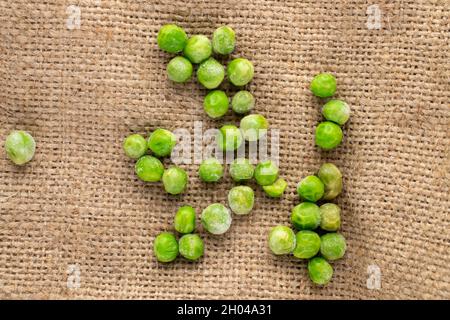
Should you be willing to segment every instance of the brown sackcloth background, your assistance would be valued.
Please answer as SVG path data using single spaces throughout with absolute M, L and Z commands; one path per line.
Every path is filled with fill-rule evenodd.
M 219 0 L 195 1 L 77 0 L 16 1 L 0 0 L 0 130 L 1 144 L 12 129 L 25 129 L 33 134 L 38 144 L 35 159 L 25 167 L 12 166 L 2 149 L 0 160 L 0 297 L 5 298 L 202 298 L 311 299 L 322 298 L 450 298 L 449 140 L 450 134 L 449 1 L 436 0 L 306 1 Z M 177 207 L 185 203 L 195 206 L 198 213 L 211 202 L 225 202 L 226 194 L 233 184 L 228 174 L 220 185 L 205 185 L 197 179 L 197 165 L 184 165 L 190 176 L 189 192 L 179 197 L 165 195 L 160 184 L 145 184 L 134 177 L 134 162 L 125 157 L 121 148 L 123 138 L 132 132 L 147 133 L 157 127 L 193 129 L 194 121 L 203 121 L 204 129 L 217 127 L 226 121 L 237 122 L 239 118 L 230 112 L 224 120 L 208 121 L 201 105 L 206 92 L 194 81 L 182 86 L 169 81 L 164 70 L 170 56 L 157 48 L 156 37 L 161 24 L 172 22 L 182 25 L 190 35 L 201 33 L 210 36 L 216 27 L 229 23 L 237 32 L 237 49 L 233 56 L 244 56 L 255 62 L 255 78 L 248 88 L 257 99 L 255 111 L 267 116 L 273 128 L 281 129 L 280 170 L 290 185 L 282 200 L 269 199 L 256 188 L 257 205 L 248 217 L 236 217 L 229 232 L 220 237 L 205 235 L 206 253 L 199 263 L 189 263 L 180 258 L 169 265 L 158 264 L 152 254 L 153 239 L 160 231 L 169 230 Z M 305 261 L 271 255 L 266 244 L 268 230 L 276 224 L 289 224 L 290 209 L 299 202 L 294 189 L 302 177 L 314 173 L 325 160 L 334 162 L 343 170 L 345 189 L 337 200 L 343 211 L 342 232 L 349 241 L 346 257 L 334 263 L 335 276 L 326 288 L 314 287 L 308 279 Z M 307 88 L 312 76 L 321 71 L 332 71 L 338 78 L 337 98 L 345 99 L 352 107 L 352 118 L 345 128 L 344 144 L 332 152 L 322 152 L 313 145 L 314 129 L 320 119 L 321 100 L 313 97 Z M 367 7 L 376 3 L 382 12 L 380 29 L 367 28 Z M 368 266 L 377 265 L 381 272 L 381 289 L 367 289 Z M 81 12 L 80 28 L 68 29 L 67 21 L 74 9 L 67 6 L 76 5 Z

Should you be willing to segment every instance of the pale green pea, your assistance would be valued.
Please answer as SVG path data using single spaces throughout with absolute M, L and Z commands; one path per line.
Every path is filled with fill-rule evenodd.
M 321 245 L 320 252 L 323 257 L 329 261 L 333 261 L 341 258 L 344 256 L 346 249 L 346 242 L 344 237 L 339 233 L 328 233 L 321 236 Z
M 266 135 L 269 124 L 267 120 L 264 116 L 257 114 L 251 114 L 242 118 L 240 122 L 240 128 L 245 140 L 250 141 L 256 141 Z
M 253 108 L 255 104 L 255 100 L 253 95 L 248 91 L 244 90 L 240 90 L 242 91 L 239 91 L 233 96 L 232 101 L 232 109 L 235 113 L 240 114 L 244 114 L 250 112 Z
M 256 167 L 254 175 L 257 183 L 262 186 L 272 185 L 277 179 L 278 178 L 279 170 L 278 166 L 272 161 L 270 160 L 266 160 L 261 162 L 256 166 Z
M 227 113 L 229 106 L 229 100 L 225 92 L 221 90 L 213 90 L 207 94 L 204 100 L 204 110 L 210 118 L 216 119 L 221 117 Z
M 249 60 L 242 58 L 238 58 L 233 60 L 228 64 L 227 68 L 227 72 L 228 78 L 233 85 L 237 86 L 244 86 L 252 80 L 254 73 L 254 69 L 253 65 Z
M 237 158 L 230 164 L 230 168 L 229 169 L 230 175 L 235 182 L 239 182 L 247 180 L 249 180 L 253 178 L 254 172 L 254 167 L 251 163 L 249 159 L 243 158 Z
M 214 31 L 212 40 L 212 44 L 214 52 L 223 55 L 227 55 L 233 52 L 235 47 L 235 32 L 231 27 L 227 26 L 221 26 Z
M 318 285 L 324 285 L 328 283 L 331 279 L 333 274 L 333 268 L 324 258 L 320 257 L 315 257 L 309 261 L 308 266 L 308 271 L 310 278 L 312 282 Z
M 200 164 L 198 172 L 200 177 L 202 181 L 207 182 L 215 182 L 219 181 L 222 177 L 224 172 L 223 167 L 219 160 L 215 158 L 208 158 L 210 159 L 206 159 Z
M 204 61 L 210 57 L 212 53 L 212 47 L 211 42 L 206 36 L 202 35 L 195 35 L 188 39 L 185 47 L 183 52 L 185 57 L 189 59 L 193 63 L 200 63 Z
M 155 182 L 160 181 L 163 175 L 164 171 L 164 167 L 160 160 L 151 156 L 147 155 L 140 158 L 135 165 L 135 171 L 137 176 L 142 180 L 146 182 Z
M 336 148 L 341 142 L 343 138 L 343 134 L 342 130 L 340 126 L 330 121 L 321 122 L 316 128 L 315 133 L 315 141 L 316 145 L 325 150 L 330 150 Z
M 320 168 L 317 174 L 318 178 L 324 183 L 325 191 L 323 197 L 324 200 L 330 200 L 335 198 L 342 192 L 343 186 L 342 175 L 340 171 L 334 164 L 330 163 L 324 163 Z
M 313 230 L 317 228 L 320 224 L 321 220 L 320 211 L 319 207 L 315 204 L 310 202 L 303 202 L 293 208 L 291 215 L 291 221 L 297 230 Z
M 316 176 L 310 175 L 301 180 L 297 187 L 297 192 L 300 198 L 311 202 L 315 202 L 321 199 L 324 193 L 324 185 L 322 181 Z
M 311 82 L 310 87 L 310 89 L 315 96 L 323 98 L 330 97 L 334 94 L 336 90 L 336 86 L 337 86 L 335 77 L 331 74 L 327 73 L 321 73 L 317 75 L 316 75 Z
M 224 68 L 218 61 L 213 58 L 210 58 L 205 61 L 201 63 L 197 71 L 197 79 L 205 88 L 210 89 L 214 89 L 218 87 L 222 82 L 224 78 L 225 74 Z
M 302 259 L 308 259 L 314 257 L 320 250 L 320 246 L 321 242 L 320 237 L 316 232 L 307 230 L 302 230 L 304 231 L 299 231 L 296 235 L 296 246 L 292 254 L 297 258 Z
M 187 259 L 191 261 L 195 261 L 199 259 L 203 256 L 204 252 L 204 243 L 200 236 L 196 234 L 186 234 L 181 237 L 179 241 L 179 249 L 180 255 Z
M 177 141 L 175 135 L 171 132 L 165 129 L 158 128 L 151 134 L 148 140 L 148 148 L 153 152 L 155 156 L 160 157 L 164 157 L 170 155 Z
M 8 157 L 13 163 L 17 165 L 21 165 L 25 164 L 30 161 L 33 157 L 35 153 L 36 145 L 34 138 L 27 132 L 19 130 L 13 130 L 7 137 L 5 143 L 5 150 Z
M 284 226 L 277 226 L 272 228 L 269 234 L 268 241 L 270 250 L 276 255 L 280 255 L 287 254 L 291 253 L 295 248 L 296 244 L 296 238 L 295 234 L 291 228 Z
M 236 186 L 231 189 L 228 194 L 228 202 L 229 206 L 234 213 L 238 215 L 244 215 L 249 214 L 253 207 L 254 203 L 254 192 L 250 187 L 246 186 Z
M 182 169 L 176 166 L 172 166 L 165 170 L 162 176 L 163 185 L 166 192 L 173 195 L 176 195 L 184 192 L 186 188 L 188 181 L 188 177 L 186 172 Z
M 139 134 L 132 134 L 125 138 L 123 144 L 123 149 L 126 155 L 131 158 L 134 159 L 138 159 L 144 155 L 147 151 L 148 148 L 146 139 L 141 135 Z
M 189 60 L 181 56 L 177 56 L 170 60 L 167 66 L 167 72 L 169 79 L 173 81 L 178 83 L 182 83 L 187 81 L 191 78 L 193 71 L 193 66 Z
M 230 228 L 232 220 L 230 210 L 221 204 L 217 203 L 210 205 L 202 211 L 201 219 L 203 227 L 207 231 L 212 234 L 219 235 L 224 233 Z
M 170 53 L 177 53 L 183 51 L 186 45 L 188 38 L 184 30 L 180 27 L 173 24 L 169 24 L 163 26 L 160 30 L 157 37 L 157 42 L 159 47 L 163 50 Z
M 287 182 L 282 178 L 280 176 L 273 184 L 265 186 L 262 187 L 266 194 L 271 197 L 278 198 L 282 196 L 287 186 Z
M 349 105 L 345 102 L 341 100 L 329 100 L 322 108 L 322 113 L 324 117 L 328 120 L 338 124 L 339 125 L 344 125 L 348 120 L 350 116 L 350 109 Z
M 225 151 L 232 151 L 238 149 L 241 145 L 243 141 L 241 130 L 234 125 L 227 124 L 221 127 L 218 132 L 217 139 L 218 146 L 220 150 Z
M 331 203 L 327 203 L 320 206 L 321 221 L 320 228 L 327 231 L 336 231 L 340 228 L 341 222 L 340 211 L 341 213 L 340 207 L 335 204 Z
M 195 230 L 196 220 L 196 213 L 194 208 L 190 206 L 183 206 L 178 209 L 178 210 L 174 218 L 174 227 L 177 232 L 184 234 L 191 233 Z

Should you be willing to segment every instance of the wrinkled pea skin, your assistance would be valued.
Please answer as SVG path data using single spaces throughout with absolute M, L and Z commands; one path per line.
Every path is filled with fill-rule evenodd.
M 147 155 L 148 156 L 143 156 L 136 162 L 135 167 L 135 172 L 139 179 L 146 182 L 155 182 L 160 181 L 163 175 L 164 171 L 164 167 L 160 160 L 154 157 Z
M 323 183 L 325 187 L 325 191 L 323 197 L 324 200 L 331 200 L 337 197 L 341 193 L 343 188 L 343 184 L 342 175 L 340 171 L 334 164 L 330 163 L 324 163 L 320 168 L 317 174 L 319 178 Z
M 203 227 L 205 230 L 212 234 L 219 235 L 225 233 L 230 227 L 232 220 L 230 211 L 226 207 L 219 203 L 215 203 L 210 205 L 202 211 L 201 219 Z
M 178 243 L 175 237 L 172 233 L 168 232 L 163 232 L 156 237 L 154 241 L 154 253 L 156 257 L 159 262 L 170 262 L 176 259 L 179 252 Z
M 196 222 L 196 213 L 194 208 L 190 206 L 183 206 L 178 209 L 178 210 L 174 218 L 174 227 L 176 231 L 182 234 L 186 234 L 191 233 L 195 230 Z
M 320 226 L 322 230 L 329 231 L 337 231 L 340 227 L 341 223 L 340 212 L 341 212 L 340 207 L 335 204 L 331 203 L 327 203 L 320 206 L 321 222 Z
M 341 234 L 337 233 L 327 233 L 321 237 L 321 245 L 320 252 L 323 257 L 329 261 L 337 260 L 343 257 L 345 253 L 346 249 L 346 243 L 345 239 Z
M 296 235 L 296 246 L 292 254 L 297 258 L 302 259 L 308 259 L 314 257 L 320 250 L 320 242 L 321 244 L 320 236 L 316 232 L 307 230 L 301 230 Z
M 255 169 L 253 165 L 251 163 L 249 159 L 241 158 L 236 158 L 231 164 L 229 170 L 230 174 L 232 178 L 235 182 L 239 182 L 249 180 L 253 178 Z
M 173 195 L 177 195 L 182 193 L 185 191 L 188 181 L 188 177 L 186 172 L 182 169 L 176 166 L 172 166 L 165 170 L 162 177 L 163 185 L 166 192 Z
M 308 266 L 308 271 L 310 278 L 312 282 L 318 285 L 326 285 L 331 279 L 333 275 L 333 268 L 324 258 L 320 257 L 315 257 L 309 261 Z
M 282 178 L 278 178 L 273 184 L 265 186 L 261 186 L 266 194 L 270 197 L 277 198 L 281 197 L 284 193 L 287 186 L 287 182 Z
M 214 31 L 213 36 L 212 42 L 213 50 L 216 54 L 227 55 L 233 52 L 235 47 L 236 40 L 235 39 L 235 32 L 231 27 L 227 26 L 222 26 Z
M 34 138 L 27 132 L 20 130 L 15 130 L 10 133 L 6 139 L 5 144 L 5 149 L 7 156 L 14 164 L 19 165 L 23 165 L 31 161 L 35 154 L 36 144 Z
M 315 202 L 321 199 L 324 193 L 324 185 L 322 181 L 316 176 L 310 175 L 301 180 L 297 187 L 297 192 L 300 198 L 311 202 Z
M 228 194 L 228 201 L 230 209 L 237 215 L 244 215 L 249 214 L 253 207 L 254 203 L 254 192 L 250 187 L 246 186 L 236 186 L 231 189 Z
M 310 89 L 315 96 L 322 98 L 330 97 L 334 94 L 336 90 L 337 84 L 335 77 L 331 74 L 327 73 L 323 73 L 316 75 L 311 82 L 310 87 Z
M 160 30 L 157 37 L 157 42 L 159 47 L 163 50 L 170 53 L 177 53 L 183 51 L 186 45 L 188 38 L 184 30 L 180 27 L 173 24 L 169 24 L 163 26 Z
M 222 178 L 223 174 L 223 167 L 221 163 L 215 158 L 211 158 L 204 160 L 199 167 L 199 171 L 198 172 L 201 180 L 205 182 L 216 182 L 220 180 Z
M 314 203 L 310 202 L 303 202 L 293 208 L 291 215 L 291 221 L 297 230 L 313 230 L 319 227 L 321 221 L 320 210 L 318 206 Z
M 276 255 L 282 255 L 291 253 L 295 249 L 296 243 L 296 238 L 295 234 L 291 228 L 284 226 L 277 226 L 272 228 L 269 234 L 268 241 L 270 250 Z
M 180 255 L 186 259 L 191 261 L 195 261 L 199 259 L 203 256 L 204 252 L 204 243 L 200 236 L 196 234 L 186 234 L 180 238 L 179 243 L 179 251 Z

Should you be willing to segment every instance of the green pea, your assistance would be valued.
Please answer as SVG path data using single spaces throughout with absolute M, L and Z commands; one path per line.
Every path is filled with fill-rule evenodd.
M 173 24 L 167 24 L 162 27 L 159 32 L 157 38 L 157 42 L 159 47 L 163 50 L 170 53 L 177 53 L 183 51 L 186 45 L 188 38 L 185 32 L 182 28 L 177 26 Z
M 171 132 L 165 129 L 161 129 L 159 128 L 154 131 L 150 136 L 148 140 L 148 146 L 151 151 L 158 157 L 162 157 L 170 155 L 173 149 L 176 144 L 176 139 L 175 135 Z
M 291 221 L 297 230 L 313 230 L 317 228 L 320 224 L 321 220 L 320 209 L 316 204 L 309 202 L 303 202 L 293 208 L 291 215 Z
M 196 234 L 186 234 L 180 238 L 179 243 L 179 249 L 180 255 L 189 260 L 194 261 L 199 259 L 203 256 L 204 252 L 204 243 L 200 236 Z
M 172 166 L 165 170 L 163 174 L 162 179 L 165 191 L 170 194 L 175 195 L 182 193 L 185 191 L 188 181 L 188 177 L 186 172 L 182 169 L 176 166 Z
M 256 141 L 266 135 L 269 124 L 265 117 L 261 115 L 257 114 L 251 114 L 242 118 L 240 122 L 240 128 L 245 140 L 250 141 Z
M 278 178 L 273 184 L 264 186 L 262 187 L 266 194 L 271 197 L 276 198 L 278 198 L 282 196 L 287 186 L 287 182 L 282 178 Z
M 320 73 L 314 77 L 310 85 L 310 89 L 315 96 L 323 98 L 330 97 L 335 93 L 336 89 L 336 81 L 335 77 L 331 74 L 327 73 Z
M 235 182 L 239 182 L 252 179 L 254 174 L 254 167 L 251 163 L 249 159 L 243 158 L 236 158 L 230 165 L 230 170 L 229 168 L 230 175 Z
M 278 167 L 273 161 L 269 160 L 265 160 L 265 161 L 260 162 L 256 167 L 254 175 L 257 183 L 258 184 L 262 186 L 266 186 L 271 185 L 277 180 L 279 172 L 279 168 Z
M 227 70 L 227 74 L 230 82 L 236 86 L 244 86 L 252 80 L 254 73 L 254 69 L 253 65 L 249 60 L 242 58 L 238 58 L 231 61 L 228 65 Z
M 218 87 L 222 82 L 224 78 L 225 74 L 224 68 L 218 61 L 213 58 L 210 58 L 205 61 L 201 63 L 197 71 L 197 79 L 205 88 L 210 89 L 214 89 Z
M 207 94 L 204 100 L 204 110 L 210 118 L 216 119 L 221 117 L 227 113 L 229 105 L 229 101 L 227 96 L 225 92 L 220 90 L 213 90 Z
M 21 165 L 25 164 L 30 161 L 33 157 L 35 153 L 36 145 L 34 138 L 27 132 L 19 130 L 13 130 L 7 137 L 5 143 L 5 147 L 6 153 L 8 157 L 13 163 L 17 165 Z
M 327 261 L 321 257 L 315 257 L 309 261 L 308 266 L 308 271 L 310 278 L 312 282 L 318 285 L 324 285 L 328 283 L 331 279 L 333 274 L 333 269 L 331 265 Z
M 343 138 L 343 134 L 342 130 L 339 125 L 329 121 L 325 121 L 320 123 L 316 128 L 315 135 L 315 139 L 316 145 L 325 150 L 330 150 L 336 148 L 341 142 Z
M 129 157 L 133 159 L 138 159 L 144 155 L 147 151 L 148 148 L 146 139 L 141 135 L 139 134 L 134 134 L 130 135 L 126 138 L 125 139 L 123 143 L 123 147 L 125 154 Z
M 178 257 L 179 249 L 178 242 L 173 234 L 169 232 L 162 232 L 155 238 L 153 246 L 154 253 L 158 261 L 163 262 L 170 262 L 176 259 L 177 255 Z
M 182 83 L 187 81 L 191 78 L 193 71 L 193 66 L 189 60 L 181 56 L 177 56 L 170 60 L 167 66 L 167 72 L 169 79 L 173 81 L 178 83 Z
M 331 203 L 327 203 L 320 206 L 321 222 L 320 226 L 323 230 L 330 231 L 335 231 L 339 229 L 340 227 L 341 222 L 340 213 L 341 212 L 340 207 L 335 204 Z
M 232 220 L 231 214 L 229 210 L 221 204 L 216 203 L 210 205 L 202 211 L 201 219 L 203 227 L 207 231 L 212 234 L 219 235 L 225 233 L 230 227 Z
M 271 229 L 269 236 L 268 243 L 269 241 L 269 247 L 274 254 L 277 255 L 289 254 L 295 249 L 296 243 L 296 238 L 295 234 L 292 229 L 288 227 L 279 225 Z
M 188 39 L 185 47 L 183 52 L 185 57 L 189 59 L 193 63 L 200 63 L 204 61 L 210 57 L 212 53 L 212 47 L 211 42 L 206 36 L 202 35 L 195 35 Z
M 231 189 L 228 194 L 228 202 L 229 206 L 234 213 L 238 215 L 244 215 L 249 214 L 253 207 L 254 203 L 254 192 L 250 187 L 246 186 L 236 186 Z
M 223 151 L 232 151 L 237 149 L 241 146 L 243 139 L 242 135 L 241 130 L 234 125 L 229 124 L 221 127 L 219 130 L 217 137 L 217 141 L 219 149 Z
M 250 112 L 253 108 L 255 104 L 255 100 L 254 97 L 250 92 L 245 90 L 240 90 L 242 91 L 239 91 L 233 96 L 232 101 L 232 108 L 235 113 L 240 114 L 244 114 Z
M 223 167 L 219 160 L 215 158 L 210 158 L 205 160 L 204 160 L 199 167 L 198 173 L 202 181 L 207 182 L 215 182 L 219 181 L 222 177 L 224 172 Z
M 315 202 L 321 199 L 324 193 L 324 185 L 322 181 L 316 176 L 310 175 L 301 180 L 297 187 L 297 192 L 300 198 L 311 202 Z
M 214 31 L 212 41 L 213 51 L 218 54 L 227 55 L 233 52 L 235 47 L 235 32 L 231 27 L 227 26 L 221 26 Z
M 342 175 L 340 171 L 334 164 L 330 163 L 324 163 L 320 168 L 317 175 L 323 183 L 325 188 L 323 199 L 326 200 L 330 200 L 335 198 L 341 193 L 343 188 Z
M 341 126 L 345 124 L 348 120 L 350 116 L 350 108 L 347 103 L 341 100 L 330 100 L 323 106 L 322 111 L 323 116 L 328 120 L 336 123 Z
M 164 167 L 160 160 L 151 156 L 147 155 L 140 158 L 135 165 L 135 172 L 139 179 L 146 182 L 156 182 L 161 180 L 164 171 Z
M 337 233 L 328 233 L 321 236 L 321 246 L 320 251 L 322 256 L 329 261 L 333 261 L 341 258 L 344 256 L 346 249 L 346 243 L 345 239 L 341 234 Z
M 178 210 L 174 218 L 174 227 L 177 232 L 184 234 L 192 233 L 195 229 L 196 221 L 196 213 L 194 208 L 190 206 L 183 206 L 178 209 Z
M 307 230 L 302 230 L 304 231 L 299 231 L 296 235 L 296 246 L 292 254 L 297 258 L 302 259 L 308 259 L 314 257 L 320 250 L 320 246 L 321 242 L 320 237 L 316 232 Z

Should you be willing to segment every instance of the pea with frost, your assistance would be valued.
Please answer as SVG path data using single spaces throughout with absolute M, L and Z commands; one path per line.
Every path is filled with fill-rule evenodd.
M 249 180 L 253 178 L 255 169 L 253 165 L 251 163 L 249 159 L 243 158 L 237 158 L 230 164 L 230 168 L 229 169 L 230 175 L 235 182 L 239 182 Z
M 158 128 L 151 134 L 148 140 L 148 148 L 153 152 L 155 156 L 160 157 L 164 157 L 170 155 L 177 141 L 175 135 L 171 132 L 165 129 Z
M 206 159 L 200 164 L 198 172 L 201 180 L 205 182 L 215 182 L 219 181 L 222 177 L 224 172 L 223 167 L 219 160 L 215 158 L 208 158 L 210 159 Z
M 139 179 L 146 182 L 155 182 L 160 181 L 163 175 L 164 171 L 164 167 L 160 160 L 152 156 L 146 155 L 138 159 L 135 165 L 135 172 Z
M 231 27 L 227 26 L 221 26 L 214 31 L 212 39 L 212 46 L 215 53 L 223 55 L 227 55 L 233 52 L 235 48 L 235 32 Z
M 159 47 L 163 50 L 170 53 L 177 53 L 183 51 L 186 45 L 188 38 L 184 30 L 180 27 L 173 24 L 167 24 L 162 27 L 159 32 L 157 38 L 157 42 Z
M 296 244 L 296 238 L 295 234 L 292 229 L 286 226 L 277 226 L 272 228 L 269 235 L 268 241 L 270 250 L 276 255 L 290 254 L 295 248 Z
M 158 261 L 163 262 L 170 262 L 176 259 L 179 253 L 179 248 L 178 243 L 173 233 L 167 232 L 162 232 L 155 238 L 153 246 L 154 253 Z
M 194 208 L 186 205 L 179 208 L 176 213 L 174 219 L 174 227 L 176 231 L 182 234 L 186 234 L 191 233 L 195 230 L 196 220 L 196 213 Z
M 335 77 L 332 74 L 328 73 L 321 73 L 317 75 L 316 75 L 311 82 L 310 87 L 310 89 L 315 96 L 323 98 L 330 97 L 335 93 L 337 85 Z
M 240 114 L 244 114 L 250 112 L 253 108 L 255 104 L 255 100 L 253 95 L 248 91 L 244 90 L 240 90 L 242 91 L 239 91 L 233 96 L 232 101 L 232 109 L 235 113 Z
M 330 163 L 325 163 L 321 165 L 321 166 L 317 174 L 319 178 L 323 183 L 325 188 L 323 198 L 325 200 L 330 200 L 335 198 L 342 192 L 343 186 L 342 175 L 340 171 L 334 164 Z
M 223 80 L 225 75 L 225 71 L 223 66 L 218 61 L 213 58 L 210 58 L 205 61 L 201 63 L 197 71 L 197 79 L 205 88 L 210 89 L 215 89 L 221 84 Z
M 302 259 L 308 259 L 314 257 L 320 250 L 320 246 L 321 242 L 320 237 L 316 232 L 307 230 L 301 230 L 296 235 L 296 246 L 292 254 L 297 258 Z
M 254 193 L 251 187 L 245 186 L 236 186 L 231 189 L 228 194 L 228 202 L 229 206 L 234 213 L 238 215 L 244 215 L 249 214 L 253 207 L 254 203 Z
M 331 121 L 341 126 L 345 124 L 348 120 L 350 116 L 350 108 L 347 103 L 341 100 L 329 100 L 322 108 L 322 113 L 325 118 L 329 121 Z
M 256 141 L 266 135 L 269 124 L 267 120 L 264 116 L 257 114 L 251 114 L 242 118 L 240 122 L 240 128 L 245 140 L 250 141 Z
M 252 63 L 248 60 L 244 58 L 236 58 L 229 63 L 227 67 L 227 72 L 228 78 L 233 85 L 238 86 L 243 86 L 247 84 L 252 80 L 254 73 L 254 67 Z
M 327 203 L 320 206 L 321 223 L 320 224 L 321 229 L 325 230 L 326 231 L 337 231 L 340 227 L 341 223 L 340 212 L 341 212 L 340 207 L 335 204 L 331 203 Z
M 261 186 L 265 192 L 269 197 L 278 198 L 282 196 L 287 186 L 287 182 L 282 178 L 280 176 L 273 184 L 265 186 Z
M 320 209 L 316 204 L 309 202 L 303 202 L 293 208 L 291 215 L 291 221 L 297 230 L 313 230 L 317 228 L 320 224 L 321 220 Z
M 346 249 L 346 242 L 344 237 L 339 233 L 328 233 L 321 236 L 321 245 L 320 252 L 323 257 L 329 261 L 333 261 L 341 258 L 344 256 Z
M 228 124 L 221 127 L 218 132 L 217 137 L 217 141 L 219 149 L 223 151 L 230 151 L 237 150 L 241 145 L 243 141 L 241 130 L 234 125 Z
M 188 176 L 186 172 L 181 168 L 176 166 L 172 166 L 165 170 L 162 176 L 163 185 L 166 192 L 173 195 L 177 195 L 182 193 L 185 191 L 188 181 Z
M 257 183 L 261 186 L 266 186 L 271 185 L 277 180 L 279 172 L 279 169 L 277 165 L 271 160 L 266 160 L 261 162 L 256 166 L 254 175 Z
M 143 136 L 139 134 L 132 134 L 125 138 L 123 144 L 123 149 L 126 155 L 131 158 L 134 159 L 138 159 L 144 155 L 147 151 L 148 148 L 146 139 Z
M 315 133 L 315 142 L 317 146 L 325 150 L 330 150 L 336 148 L 342 141 L 343 137 L 343 133 L 341 127 L 333 122 L 329 121 L 324 121 L 319 124 L 316 128 Z
M 301 180 L 297 187 L 297 192 L 300 198 L 311 202 L 315 202 L 321 199 L 324 193 L 325 188 L 323 182 L 317 177 L 313 175 L 310 175 Z
M 219 235 L 225 233 L 230 228 L 232 220 L 230 210 L 221 204 L 217 203 L 214 203 L 205 208 L 202 212 L 201 219 L 202 225 L 205 230 L 212 234 Z
M 35 153 L 36 145 L 34 138 L 27 132 L 20 130 L 13 130 L 7 137 L 5 143 L 5 150 L 8 157 L 14 164 L 19 165 L 23 165 L 31 161 Z
M 181 56 L 177 56 L 170 60 L 167 66 L 167 72 L 169 79 L 173 81 L 178 83 L 182 83 L 188 81 L 192 77 L 193 69 L 191 62 L 187 59 Z
M 204 110 L 210 118 L 216 119 L 221 117 L 227 113 L 229 106 L 229 100 L 225 92 L 221 90 L 213 90 L 207 94 L 204 100 Z
M 309 261 L 308 266 L 308 270 L 309 276 L 312 282 L 318 285 L 325 285 L 331 280 L 333 273 L 333 268 L 324 258 L 320 257 L 315 257 Z
M 212 53 L 212 47 L 211 42 L 206 36 L 202 35 L 195 35 L 188 39 L 185 47 L 183 52 L 185 57 L 189 59 L 192 63 L 196 63 L 196 64 L 200 63 L 204 61 L 210 57 Z
M 180 255 L 187 259 L 191 261 L 195 261 L 199 259 L 203 256 L 204 252 L 204 243 L 200 236 L 196 234 L 187 234 L 182 236 L 179 240 L 179 251 Z

